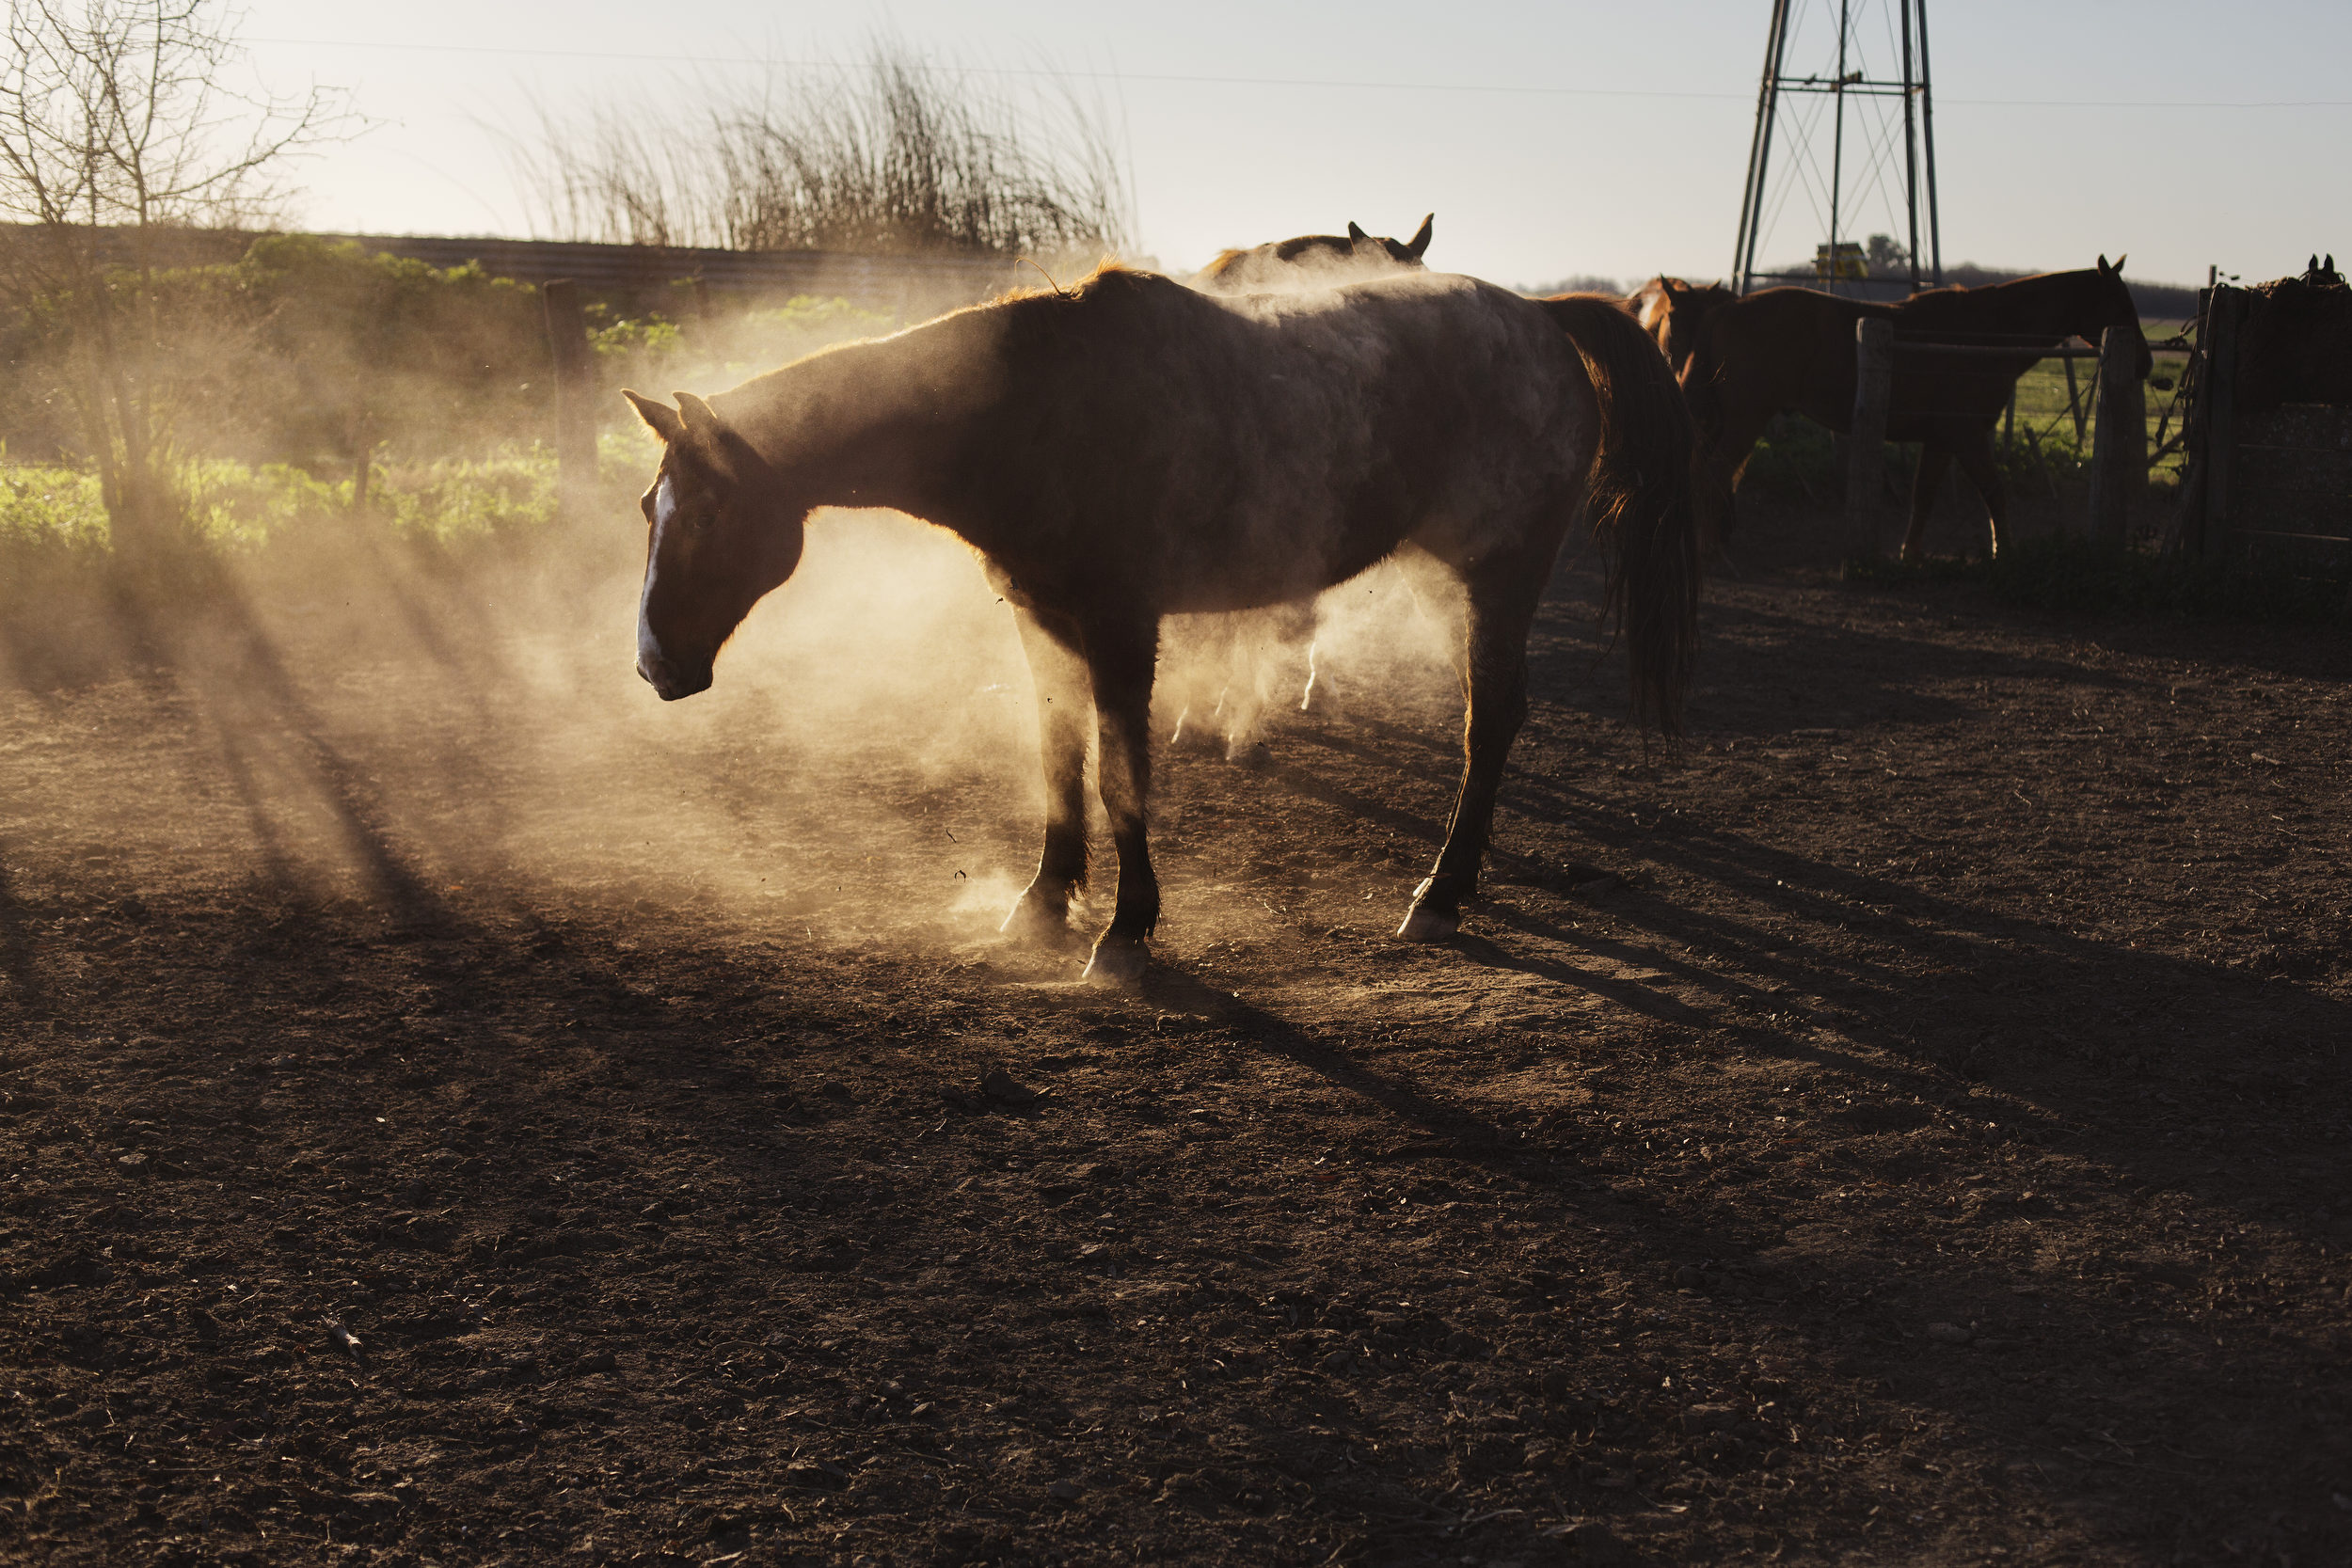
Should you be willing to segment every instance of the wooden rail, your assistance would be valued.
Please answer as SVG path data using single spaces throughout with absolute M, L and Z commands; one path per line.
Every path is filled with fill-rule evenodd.
M 1898 354 L 1957 357 L 1974 357 L 2012 359 L 2030 355 L 2036 359 L 2098 359 L 2105 351 L 2097 347 L 2060 347 L 2039 349 L 2025 345 L 2010 347 L 1898 339 L 1894 346 Z M 2175 354 L 2186 356 L 2195 350 L 2186 339 L 2168 339 L 2146 343 L 2150 354 Z
M 2099 360 L 2099 396 L 2091 461 L 2089 526 L 2092 537 L 2120 545 L 2127 535 L 2131 503 L 2145 486 L 2145 405 L 2136 348 L 2137 330 L 2124 326 L 2107 327 L 2098 348 L 2036 347 L 1895 339 L 1892 323 L 1883 317 L 1864 317 L 1856 322 L 1856 388 L 1847 458 L 1846 523 L 1852 550 L 1863 558 L 1877 558 L 1881 549 L 1884 443 L 1896 356 L 2020 360 L 2065 359 L 2089 358 Z M 2188 352 L 2187 340 L 2176 338 L 2145 344 L 2150 354 Z

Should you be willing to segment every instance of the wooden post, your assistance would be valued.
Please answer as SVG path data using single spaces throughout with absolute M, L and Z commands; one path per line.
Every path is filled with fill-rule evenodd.
M 2078 450 L 2085 436 L 2086 416 L 2081 402 L 2074 359 L 2070 355 L 2062 359 L 2065 371 L 2069 395 L 2069 411 L 2073 420 Z
M 2141 401 L 2135 345 L 2139 335 L 2131 327 L 2117 325 L 2106 328 L 2100 347 L 2099 391 L 2090 475 L 2090 537 L 2104 546 L 2122 546 L 2127 536 L 2132 500 L 2138 488 L 2134 478 L 2144 481 L 2145 456 L 2144 404 Z
M 2202 345 L 2206 359 L 2203 393 L 2205 405 L 2202 550 L 2207 561 L 2223 562 L 2229 549 L 2231 490 L 2234 464 L 2237 338 L 2247 295 L 2239 290 L 2215 286 L 2208 309 L 2209 341 Z
M 594 503 L 596 474 L 593 363 L 583 306 L 575 281 L 558 278 L 541 286 L 550 356 L 551 408 L 559 469 L 559 505 L 567 513 L 576 513 Z
M 1883 478 L 1883 447 L 1893 371 L 1893 323 L 1882 317 L 1864 317 L 1856 322 L 1856 390 L 1850 433 L 1845 499 L 1848 531 L 1853 553 L 1867 560 L 1879 557 Z

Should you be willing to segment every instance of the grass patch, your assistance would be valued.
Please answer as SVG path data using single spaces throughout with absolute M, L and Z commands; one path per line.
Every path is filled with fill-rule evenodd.
M 2226 570 L 2173 553 L 2106 545 L 2070 535 L 2025 541 L 1994 557 L 1940 557 L 1916 562 L 1858 559 L 1846 562 L 1845 580 L 1875 587 L 1946 582 L 1982 584 L 2006 604 L 2049 613 L 2093 615 L 2115 614 L 2196 620 L 2231 620 L 2299 625 L 2352 624 L 2352 578 L 2296 570 L 2281 563 L 2240 562 Z
M 1836 504 L 1842 496 L 1845 481 L 1839 443 L 1828 429 L 1801 415 L 1777 415 L 1757 443 L 1740 479 L 1740 494 L 1815 505 Z M 2004 484 L 2011 496 L 2044 493 L 2055 498 L 2087 483 L 2090 453 L 2088 442 L 2077 443 L 2070 424 L 2062 422 L 2058 430 L 2043 435 L 2023 426 L 2005 436 L 1995 432 L 1993 453 Z M 1892 496 L 1908 499 L 1921 449 L 1917 443 L 1889 442 L 1884 456 L 1885 482 Z M 1945 481 L 1946 493 L 1956 492 L 1973 500 L 1975 489 L 1955 466 Z
M 209 459 L 187 464 L 179 475 L 192 543 L 210 548 L 243 552 L 282 543 L 322 527 L 374 526 L 413 540 L 448 545 L 547 527 L 556 514 L 556 463 L 551 451 L 535 444 L 503 451 L 485 458 L 380 462 L 373 471 L 368 507 L 355 515 L 351 479 L 326 480 L 298 466 Z M 110 550 L 110 529 L 99 481 L 93 472 L 67 466 L 9 463 L 0 456 L 0 550 L 103 556 Z M 645 468 L 627 438 L 607 436 L 602 466 L 616 470 Z

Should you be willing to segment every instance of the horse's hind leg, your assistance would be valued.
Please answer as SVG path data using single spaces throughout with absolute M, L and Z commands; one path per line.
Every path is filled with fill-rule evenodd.
M 1003 924 L 1006 933 L 1048 942 L 1067 942 L 1070 895 L 1087 882 L 1087 854 L 1084 772 L 1090 698 L 1075 625 L 1041 611 L 1018 608 L 1015 614 L 1036 692 L 1046 800 L 1046 821 L 1039 871 Z
M 1098 785 L 1119 856 L 1118 894 L 1112 922 L 1097 941 L 1085 975 L 1098 983 L 1131 984 L 1141 977 L 1160 910 L 1160 895 L 1148 847 L 1147 818 L 1150 786 L 1149 711 L 1158 635 L 1156 616 L 1134 615 L 1089 620 L 1084 629 L 1084 644 L 1099 727 Z
M 1694 458 L 1692 498 L 1702 552 L 1716 569 L 1734 576 L 1728 544 L 1737 523 L 1737 491 L 1741 476 L 1765 428 L 1765 420 L 1743 417 L 1730 421 L 1714 440 L 1702 446 Z
M 1530 569 L 1514 572 L 1486 571 L 1471 585 L 1466 633 L 1465 770 L 1459 795 L 1434 872 L 1421 883 L 1397 935 L 1407 940 L 1430 942 L 1444 940 L 1458 928 L 1462 902 L 1475 895 L 1483 858 L 1487 846 L 1502 772 L 1510 748 L 1527 714 L 1525 645 L 1546 572 Z
M 1982 499 L 1987 508 L 1991 552 L 1996 555 L 2009 542 L 2005 490 L 1993 450 L 1993 424 L 1989 420 L 1960 442 L 1955 452 L 1960 465 Z
M 1952 461 L 1951 451 L 1938 442 L 1931 441 L 1922 445 L 1913 487 L 1908 526 L 1901 550 L 1901 558 L 1907 562 L 1917 562 L 1923 558 L 1926 527 L 1936 498 L 1945 481 Z

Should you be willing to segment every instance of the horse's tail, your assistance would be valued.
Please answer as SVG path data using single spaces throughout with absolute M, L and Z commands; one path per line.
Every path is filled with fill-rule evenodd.
M 1601 425 L 1585 481 L 1591 529 L 1611 561 L 1605 603 L 1628 645 L 1635 721 L 1677 734 L 1695 657 L 1699 571 L 1692 499 L 1692 426 L 1680 388 L 1659 347 L 1618 300 L 1609 295 L 1570 295 L 1541 301 L 1581 358 L 1596 395 Z

